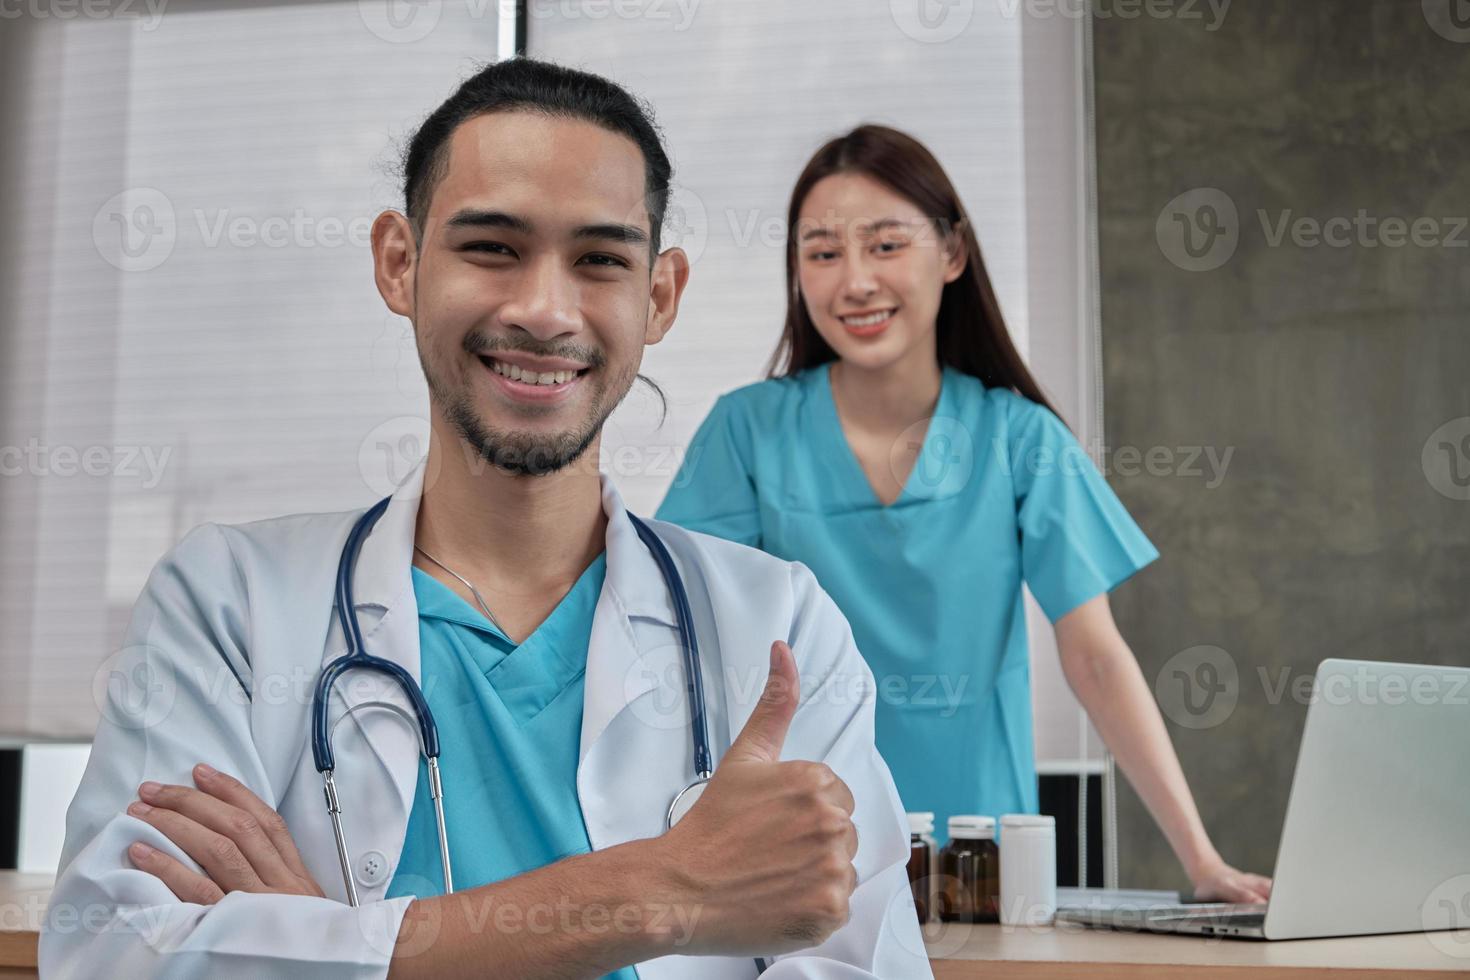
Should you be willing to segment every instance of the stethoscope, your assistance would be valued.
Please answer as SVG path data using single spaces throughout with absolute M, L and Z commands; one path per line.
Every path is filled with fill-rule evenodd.
M 337 721 L 360 708 L 371 706 L 395 711 L 418 728 L 421 753 L 427 762 L 430 794 L 433 803 L 445 893 L 454 891 L 443 807 L 443 790 L 439 767 L 440 746 L 435 720 L 419 685 L 402 665 L 366 653 L 354 605 L 352 577 L 361 544 L 390 503 L 391 496 L 370 507 L 353 525 L 339 559 L 335 591 L 338 618 L 348 651 L 327 665 L 318 680 L 312 702 L 312 746 L 316 770 L 323 774 L 325 797 L 350 906 L 359 904 L 342 822 L 340 803 L 334 781 L 334 763 L 327 705 L 332 685 L 347 669 L 359 668 L 381 672 L 391 678 L 409 700 L 414 718 L 389 701 L 369 701 L 352 706 Z M 682 579 L 665 545 L 644 521 L 629 512 L 627 516 L 653 555 L 672 598 L 683 656 L 696 777 L 673 797 L 665 816 L 666 832 L 692 806 L 713 774 L 700 661 L 692 615 Z M 759 970 L 765 970 L 764 960 L 756 959 Z

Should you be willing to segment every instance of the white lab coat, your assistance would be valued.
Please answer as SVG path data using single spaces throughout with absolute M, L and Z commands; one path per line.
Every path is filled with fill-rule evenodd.
M 335 729 L 336 779 L 361 908 L 349 907 L 309 737 L 311 695 L 320 667 L 345 651 L 331 596 L 341 547 L 360 510 L 195 528 L 156 565 L 135 607 L 123 651 L 110 664 L 103 713 L 84 778 L 68 812 L 61 868 L 40 945 L 40 973 L 54 978 L 111 976 L 376 978 L 385 976 L 409 897 L 383 898 L 399 857 L 419 771 L 417 731 L 387 710 L 368 708 L 345 718 Z M 853 790 L 859 844 L 850 921 L 820 946 L 778 958 L 765 973 L 769 980 L 931 977 L 905 876 L 909 837 L 891 775 L 873 743 L 874 684 L 843 616 L 807 568 L 740 545 L 654 521 L 683 575 L 697 626 L 716 761 L 742 728 L 766 682 L 772 641 L 789 641 L 802 679 L 802 702 L 792 722 L 782 758 L 825 761 Z M 595 610 L 588 654 L 577 785 L 586 828 L 594 850 L 661 833 L 667 804 L 694 773 L 673 606 L 661 574 L 604 474 L 607 572 Z M 152 826 L 124 812 L 144 778 L 191 786 L 191 767 L 201 761 L 238 777 L 285 818 L 306 864 L 328 898 L 233 892 L 211 907 L 181 902 L 158 879 L 132 866 L 125 848 L 140 839 L 198 867 Z M 410 568 L 423 461 L 404 481 L 362 549 L 353 583 L 367 650 L 419 674 L 419 629 Z M 637 964 L 641 980 L 738 978 L 756 974 L 748 958 L 669 956 Z M 407 706 L 394 687 L 375 673 L 351 670 L 338 684 L 332 719 L 344 705 L 382 698 Z M 417 927 L 415 941 L 432 939 L 430 924 Z

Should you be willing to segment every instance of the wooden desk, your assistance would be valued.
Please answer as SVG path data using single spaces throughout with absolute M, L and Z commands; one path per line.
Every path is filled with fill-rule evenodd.
M 1470 976 L 1470 931 L 1267 943 L 1191 937 L 1102 932 L 1068 926 L 1031 929 L 1003 927 L 932 924 L 926 937 L 936 980 L 1186 980 L 1399 980 L 1407 976 Z M 38 931 L 52 884 L 52 876 L 0 871 L 0 980 L 35 978 Z
M 12 871 L 0 871 L 0 979 L 35 977 L 38 934 L 54 879 L 52 875 L 22 874 Z
M 1094 930 L 1070 924 L 1040 928 L 930 924 L 925 934 L 936 980 L 1174 980 L 1396 980 L 1416 976 L 1470 976 L 1470 930 L 1332 939 L 1269 942 Z

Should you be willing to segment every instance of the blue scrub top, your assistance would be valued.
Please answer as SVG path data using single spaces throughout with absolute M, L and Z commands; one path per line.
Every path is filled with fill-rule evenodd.
M 457 892 L 524 873 L 560 859 L 591 850 L 576 787 L 586 662 L 593 616 L 606 574 L 606 553 L 597 556 L 543 623 L 518 646 L 454 591 L 415 566 L 411 573 L 419 613 L 421 684 L 439 730 L 446 827 Z M 400 860 L 386 896 L 443 894 L 443 879 L 426 765 L 422 762 Z M 636 980 L 637 970 L 630 965 L 607 976 L 615 980 Z M 550 922 L 559 923 L 562 912 L 552 909 Z
M 662 519 L 748 544 L 809 567 L 849 620 L 855 640 L 877 680 L 876 739 L 908 811 L 934 811 L 940 839 L 950 815 L 1038 812 L 1023 580 L 1053 622 L 1088 599 L 1108 591 L 1159 556 L 1070 432 L 1051 411 L 1007 389 L 985 387 L 979 379 L 945 366 L 933 419 L 909 430 L 921 447 L 900 497 L 882 506 L 845 438 L 831 393 L 827 363 L 792 376 L 749 385 L 720 397 L 697 432 L 658 514 Z

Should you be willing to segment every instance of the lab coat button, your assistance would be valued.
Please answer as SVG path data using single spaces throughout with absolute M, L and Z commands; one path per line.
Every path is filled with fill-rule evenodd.
M 359 884 L 366 887 L 373 887 L 379 885 L 388 877 L 389 869 L 389 862 L 384 853 L 377 850 L 370 850 L 363 853 L 358 860 L 356 870 L 356 878 Z

